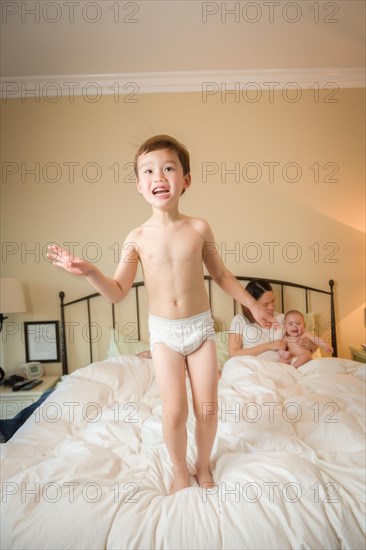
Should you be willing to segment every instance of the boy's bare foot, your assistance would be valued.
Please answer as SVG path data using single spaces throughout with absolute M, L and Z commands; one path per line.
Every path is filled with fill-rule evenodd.
M 208 489 L 212 489 L 215 485 L 213 478 L 208 466 L 198 466 L 196 463 L 196 477 L 201 488 Z
M 171 484 L 169 494 L 172 495 L 174 494 L 178 491 L 186 488 L 190 486 L 190 477 L 188 469 L 186 472 L 174 473 L 173 471 L 173 480 Z

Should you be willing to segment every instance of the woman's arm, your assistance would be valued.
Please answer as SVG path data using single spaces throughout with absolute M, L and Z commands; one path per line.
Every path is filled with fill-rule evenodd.
M 246 348 L 242 348 L 242 336 L 238 333 L 230 333 L 228 337 L 228 345 L 229 353 L 230 357 L 242 355 L 248 355 L 257 356 L 267 351 L 277 351 L 281 349 L 286 350 L 286 343 L 282 340 L 277 340 L 272 342 L 260 344 L 259 345 Z
M 304 349 L 306 349 L 313 353 L 318 349 L 318 345 L 304 334 L 296 341 L 296 344 L 300 347 Z

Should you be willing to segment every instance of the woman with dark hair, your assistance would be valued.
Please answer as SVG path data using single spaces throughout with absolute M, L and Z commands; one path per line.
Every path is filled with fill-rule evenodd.
M 228 340 L 230 357 L 244 355 L 260 356 L 263 358 L 277 361 L 280 359 L 279 350 L 286 350 L 287 345 L 283 338 L 283 323 L 284 315 L 275 312 L 275 297 L 270 283 L 261 279 L 253 279 L 247 284 L 246 289 L 262 307 L 276 319 L 278 326 L 272 326 L 269 328 L 263 328 L 256 322 L 250 311 L 246 308 L 242 306 L 242 315 L 238 314 L 233 319 L 230 327 Z M 307 338 L 304 338 L 301 343 L 304 348 L 313 352 L 318 348 L 315 344 Z

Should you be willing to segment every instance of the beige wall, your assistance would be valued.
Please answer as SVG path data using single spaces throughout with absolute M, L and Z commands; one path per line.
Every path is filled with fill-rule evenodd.
M 136 145 L 154 133 L 170 133 L 185 143 L 191 152 L 193 185 L 182 198 L 181 211 L 189 215 L 203 217 L 211 223 L 224 261 L 235 274 L 279 278 L 327 289 L 330 277 L 336 281 L 336 308 L 339 338 L 339 355 L 350 357 L 348 347 L 365 341 L 365 271 L 364 108 L 364 90 L 339 90 L 333 97 L 323 92 L 317 101 L 312 90 L 302 91 L 302 97 L 296 102 L 287 101 L 279 90 L 272 97 L 265 91 L 256 103 L 253 97 L 211 96 L 204 103 L 200 93 L 136 95 L 134 104 L 107 95 L 94 104 L 80 97 L 71 102 L 68 97 L 51 104 L 45 100 L 12 100 L 2 104 L 2 276 L 19 277 L 24 283 L 28 305 L 28 313 L 10 316 L 3 332 L 3 363 L 9 372 L 26 360 L 20 327 L 23 321 L 59 319 L 58 293 L 62 288 L 70 299 L 89 292 L 89 284 L 54 268 L 44 257 L 47 242 L 75 243 L 75 253 L 98 258 L 99 267 L 111 275 L 116 267 L 116 251 L 129 230 L 146 219 L 150 210 L 135 189 L 130 166 Z M 48 373 L 59 372 L 59 365 L 48 365 Z M 28 172 L 38 162 L 37 176 Z M 235 167 L 240 172 L 224 174 Z M 74 182 L 70 176 L 74 161 Z

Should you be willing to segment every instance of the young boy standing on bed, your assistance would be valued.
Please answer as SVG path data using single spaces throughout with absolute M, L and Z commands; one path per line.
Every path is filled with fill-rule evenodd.
M 73 274 L 85 276 L 92 286 L 108 300 L 114 303 L 120 302 L 128 293 L 134 281 L 139 259 L 142 265 L 144 279 L 148 294 L 150 345 L 155 373 L 163 406 L 163 434 L 173 466 L 173 479 L 170 494 L 189 486 L 189 473 L 186 460 L 187 440 L 186 423 L 188 415 L 188 406 L 186 390 L 186 364 L 191 385 L 196 425 L 196 441 L 197 447 L 196 476 L 201 488 L 214 485 L 210 470 L 210 457 L 217 430 L 218 379 L 214 324 L 209 308 L 209 302 L 204 283 L 203 263 L 215 282 L 232 297 L 249 308 L 258 323 L 267 327 L 276 320 L 262 308 L 257 303 L 223 264 L 217 250 L 213 233 L 206 221 L 181 214 L 178 209 L 180 197 L 191 184 L 189 153 L 183 145 L 170 136 L 161 135 L 150 138 L 140 146 L 135 156 L 136 189 L 151 206 L 153 215 L 144 223 L 129 233 L 122 248 L 121 260 L 112 279 L 106 276 L 93 264 L 73 256 L 58 246 L 49 246 L 52 251 L 49 255 L 55 265 L 63 268 Z M 203 415 L 207 403 L 215 413 Z

